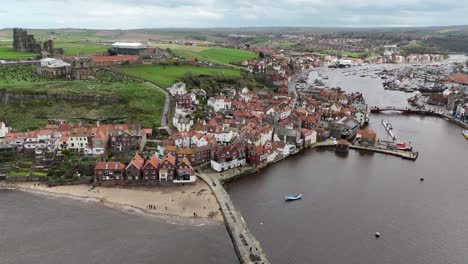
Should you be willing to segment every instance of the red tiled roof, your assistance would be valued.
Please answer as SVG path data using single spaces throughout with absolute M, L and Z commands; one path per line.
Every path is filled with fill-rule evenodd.
M 116 56 L 92 56 L 92 59 L 94 63 L 117 62 L 130 61 L 134 61 L 138 60 L 138 56 L 136 55 L 118 55 Z
M 145 167 L 149 164 L 151 164 L 154 168 L 158 168 L 159 162 L 159 161 L 154 155 L 149 159 L 148 159 L 145 165 Z
M 458 73 L 453 73 L 449 75 L 449 79 L 454 82 L 461 84 L 468 84 L 468 74 Z
M 144 163 L 144 159 L 137 153 L 132 160 L 127 167 L 127 169 L 133 164 L 136 168 L 141 169 L 143 167 Z
M 106 169 L 106 164 L 108 165 L 108 169 L 118 169 L 123 170 L 125 167 L 125 165 L 120 162 L 98 162 L 95 167 L 95 169 Z
M 161 162 L 162 163 L 164 163 L 166 160 L 173 165 L 175 165 L 175 157 L 173 155 L 169 154 L 167 154 L 163 159 Z

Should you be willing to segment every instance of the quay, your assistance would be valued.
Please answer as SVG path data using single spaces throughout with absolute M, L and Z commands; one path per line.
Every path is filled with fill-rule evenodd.
M 219 204 L 225 220 L 224 222 L 233 242 L 234 247 L 241 263 L 246 264 L 269 264 L 267 257 L 260 245 L 248 228 L 243 218 L 240 213 L 234 205 L 229 195 L 223 186 L 223 182 L 245 175 L 250 174 L 256 171 L 254 168 L 248 167 L 243 169 L 233 169 L 220 173 L 214 173 L 198 172 L 197 176 L 208 184 L 213 192 Z
M 400 150 L 396 149 L 389 149 L 385 147 L 387 146 L 376 144 L 376 145 L 372 147 L 356 145 L 354 144 L 350 144 L 349 148 L 351 149 L 367 151 L 390 155 L 398 157 L 409 160 L 413 160 L 414 161 L 418 158 L 419 152 L 409 151 Z M 335 147 L 335 145 L 332 140 L 328 140 L 326 141 L 317 143 L 311 146 L 312 148 L 321 147 Z

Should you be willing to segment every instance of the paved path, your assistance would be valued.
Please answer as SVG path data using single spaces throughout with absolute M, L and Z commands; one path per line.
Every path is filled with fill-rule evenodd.
M 148 81 L 146 81 L 146 83 L 158 89 L 164 93 L 165 95 L 165 103 L 163 111 L 161 114 L 160 126 L 165 129 L 168 133 L 170 136 L 172 132 L 172 131 L 168 123 L 169 122 L 173 121 L 168 119 L 170 119 L 169 112 L 171 108 L 171 96 L 168 91 L 153 83 Z
M 218 201 L 225 219 L 225 225 L 231 237 L 237 254 L 241 263 L 269 264 L 269 262 L 259 243 L 249 230 L 240 213 L 235 207 L 229 195 L 222 185 L 218 173 L 197 173 L 197 176 L 203 180 L 209 185 Z

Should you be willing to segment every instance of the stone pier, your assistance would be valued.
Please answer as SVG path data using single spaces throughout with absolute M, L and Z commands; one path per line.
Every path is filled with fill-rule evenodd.
M 232 239 L 236 252 L 241 263 L 269 264 L 270 263 L 267 259 L 266 255 L 260 245 L 260 244 L 251 233 L 240 213 L 236 208 L 222 184 L 223 181 L 237 177 L 241 175 L 250 173 L 251 168 L 245 169 L 234 169 L 221 173 L 205 173 L 203 172 L 197 173 L 197 176 L 203 180 L 209 185 L 218 201 L 224 217 L 226 227 Z

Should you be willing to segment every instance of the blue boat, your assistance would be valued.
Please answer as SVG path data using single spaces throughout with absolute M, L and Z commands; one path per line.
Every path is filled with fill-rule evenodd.
M 302 194 L 296 194 L 294 195 L 289 195 L 285 196 L 285 200 L 287 201 L 291 201 L 298 200 L 302 198 Z

